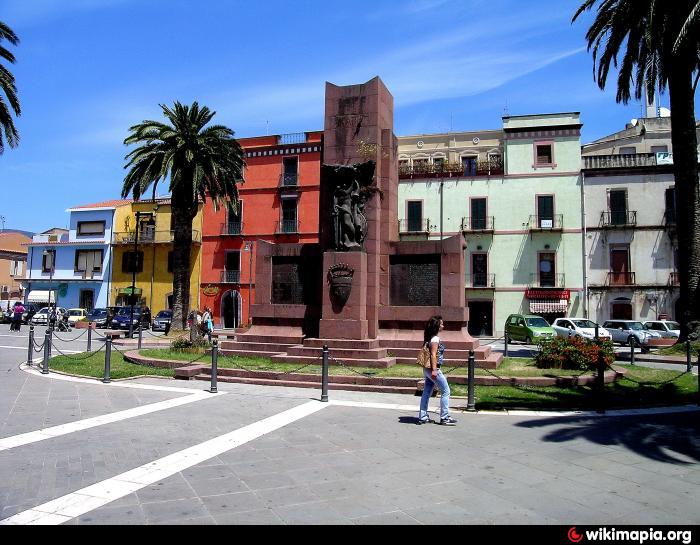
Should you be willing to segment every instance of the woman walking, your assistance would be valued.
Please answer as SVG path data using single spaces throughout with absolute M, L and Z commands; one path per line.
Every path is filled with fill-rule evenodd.
M 431 422 L 428 416 L 428 404 L 434 388 L 437 385 L 441 393 L 440 404 L 440 425 L 454 425 L 458 422 L 449 415 L 449 403 L 450 389 L 446 378 L 440 369 L 443 362 L 445 348 L 440 339 L 439 334 L 445 327 L 441 316 L 433 316 L 427 322 L 424 332 L 424 346 L 427 346 L 430 353 L 430 368 L 423 368 L 425 383 L 420 404 L 418 424 L 423 424 Z
M 21 331 L 21 325 L 22 317 L 25 311 L 25 308 L 21 302 L 16 302 L 13 308 L 12 325 L 12 329 L 15 331 Z
M 212 318 L 211 309 L 206 305 L 204 311 L 202 318 L 202 326 L 207 337 L 209 342 L 211 343 L 211 339 L 213 330 L 213 322 Z

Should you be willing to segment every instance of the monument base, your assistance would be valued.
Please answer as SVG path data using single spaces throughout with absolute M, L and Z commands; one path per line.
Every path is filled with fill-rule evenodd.
M 324 283 L 323 292 L 322 318 L 319 325 L 319 337 L 330 339 L 351 339 L 360 340 L 368 338 L 368 325 L 366 308 L 367 294 L 367 255 L 363 252 L 325 252 L 323 258 Z M 353 273 L 350 294 L 344 303 L 333 293 L 332 280 L 327 276 L 332 267 L 344 264 L 353 269 Z

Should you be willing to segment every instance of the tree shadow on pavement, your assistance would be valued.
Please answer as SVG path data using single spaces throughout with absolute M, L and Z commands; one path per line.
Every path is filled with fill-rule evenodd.
M 593 443 L 605 446 L 623 446 L 638 454 L 660 462 L 682 465 L 690 465 L 700 462 L 700 413 L 695 411 L 686 413 L 630 416 L 570 417 L 542 418 L 521 422 L 516 426 L 527 428 L 540 428 L 553 427 L 541 440 L 557 443 L 562 443 L 583 438 Z M 683 455 L 684 459 L 676 455 Z

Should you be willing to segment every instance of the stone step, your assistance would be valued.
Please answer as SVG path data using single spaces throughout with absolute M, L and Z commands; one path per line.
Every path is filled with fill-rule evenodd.
M 402 347 L 398 348 L 394 347 L 386 347 L 387 351 L 398 358 L 411 358 L 416 359 L 420 348 L 410 348 Z M 462 360 L 467 361 L 469 357 L 469 350 L 462 350 L 446 349 L 445 355 L 451 360 Z M 484 346 L 474 350 L 475 360 L 482 360 L 487 358 L 492 352 L 492 348 L 489 346 Z
M 330 365 L 341 365 L 341 363 L 349 367 L 385 368 L 392 367 L 396 362 L 396 358 L 392 357 L 384 357 L 386 358 L 374 359 L 344 358 L 340 359 L 330 358 Z M 312 363 L 317 363 L 320 367 L 321 363 L 320 352 L 318 356 L 293 356 L 286 354 L 279 354 L 271 358 L 274 363 L 293 363 L 297 364 Z
M 496 369 L 500 364 L 500 360 L 488 359 L 492 357 L 490 355 L 489 358 L 475 361 L 475 367 L 485 369 Z M 456 367 L 468 367 L 468 360 L 455 360 L 447 358 L 443 362 L 443 367 L 447 368 Z M 411 358 L 400 357 L 396 357 L 396 363 L 399 364 L 417 365 L 415 357 Z
M 380 346 L 388 349 L 399 346 L 403 348 L 409 348 L 417 350 L 423 345 L 423 341 L 419 339 L 384 338 L 379 340 Z M 448 350 L 477 350 L 481 348 L 478 340 L 475 339 L 471 341 L 454 341 L 446 340 L 444 343 Z
M 329 348 L 329 352 L 330 356 L 339 359 L 354 359 L 377 360 L 387 357 L 387 349 L 381 348 L 371 349 L 365 350 L 357 348 Z M 290 356 L 306 356 L 317 357 L 322 355 L 322 348 L 318 347 L 296 346 L 292 346 L 286 349 L 286 353 Z
M 238 350 L 268 352 L 283 353 L 289 348 L 294 345 L 270 343 L 246 342 L 222 341 L 220 344 L 220 350 Z
M 351 340 L 345 339 L 328 339 L 306 338 L 303 342 L 304 347 L 313 347 L 322 348 L 325 344 L 331 349 L 335 348 L 344 349 L 360 349 L 367 350 L 380 348 L 380 343 L 378 339 Z
M 276 344 L 299 345 L 303 343 L 304 337 L 301 335 L 284 336 L 257 334 L 240 333 L 236 335 L 236 341 L 241 342 L 266 343 Z

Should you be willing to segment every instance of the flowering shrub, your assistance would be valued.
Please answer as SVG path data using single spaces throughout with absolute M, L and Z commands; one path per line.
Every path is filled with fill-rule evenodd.
M 540 350 L 535 359 L 537 368 L 553 368 L 579 370 L 583 371 L 596 369 L 599 353 L 602 353 L 606 365 L 612 364 L 615 358 L 613 344 L 609 341 L 605 341 L 598 345 L 595 341 L 576 337 L 569 338 L 555 337 L 553 339 L 541 341 Z
M 191 351 L 197 351 L 203 348 L 208 348 L 209 344 L 207 343 L 206 339 L 202 338 L 198 338 L 194 340 L 187 339 L 186 337 L 179 337 L 171 341 L 171 349 L 177 351 L 182 351 L 186 352 Z

